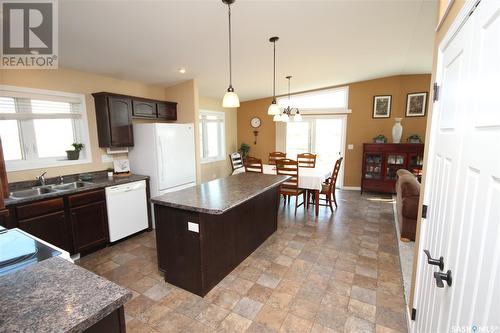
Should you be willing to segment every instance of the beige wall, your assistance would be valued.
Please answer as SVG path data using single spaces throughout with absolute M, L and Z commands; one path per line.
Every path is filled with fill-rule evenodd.
M 383 134 L 391 141 L 391 134 L 394 118 L 402 117 L 403 133 L 403 141 L 411 134 L 419 134 L 423 139 L 425 135 L 426 117 L 405 117 L 407 93 L 418 92 L 428 92 L 430 85 L 430 74 L 421 75 L 402 75 L 352 83 L 348 84 L 349 88 L 349 107 L 352 111 L 347 117 L 347 133 L 346 144 L 354 144 L 354 150 L 348 150 L 346 146 L 344 186 L 360 187 L 363 143 L 372 142 L 372 138 L 379 134 Z M 269 152 L 275 150 L 276 130 L 272 117 L 267 115 L 267 108 L 272 98 L 266 98 L 252 101 L 243 102 L 238 110 L 238 144 L 245 142 L 251 146 L 250 154 L 266 161 Z M 373 101 L 374 95 L 392 95 L 391 117 L 383 119 L 372 119 Z M 257 144 L 253 144 L 253 130 L 250 126 L 250 119 L 255 116 L 261 118 L 262 122 L 257 139 Z
M 201 182 L 204 182 L 218 178 L 224 177 L 230 175 L 232 170 L 228 156 L 228 154 L 237 150 L 237 110 L 234 108 L 223 108 L 221 105 L 221 100 L 200 97 L 199 105 L 199 109 L 204 110 L 217 111 L 221 111 L 225 112 L 225 124 L 226 156 L 226 160 L 209 163 L 200 164 L 201 176 Z
M 91 93 L 103 91 L 139 96 L 148 98 L 161 99 L 165 99 L 165 88 L 160 86 L 148 85 L 136 82 L 120 80 L 100 75 L 78 71 L 65 69 L 58 70 L 4 70 L 0 71 L 0 84 L 24 87 L 59 91 L 84 94 L 86 103 L 87 115 L 91 148 L 92 152 L 92 163 L 85 164 L 10 172 L 8 174 L 8 178 L 9 182 L 32 179 L 36 176 L 40 175 L 43 171 L 47 171 L 47 177 L 54 177 L 60 175 L 101 170 L 111 167 L 112 163 L 101 163 L 101 155 L 106 154 L 106 150 L 98 147 L 94 101 Z
M 198 128 L 199 97 L 197 84 L 195 80 L 189 80 L 173 86 L 167 87 L 145 84 L 137 82 L 121 80 L 97 74 L 67 69 L 57 70 L 0 70 L 0 84 L 83 94 L 85 95 L 90 144 L 92 152 L 92 162 L 85 164 L 18 171 L 8 173 L 9 182 L 32 179 L 47 170 L 47 177 L 53 177 L 61 175 L 102 170 L 112 167 L 112 163 L 101 163 L 101 155 L 106 154 L 106 150 L 98 147 L 97 132 L 94 102 L 91 93 L 105 91 L 149 98 L 173 101 L 178 102 L 178 122 L 195 124 L 196 155 L 197 173 L 197 182 L 204 181 L 229 175 L 231 170 L 228 160 L 200 165 L 199 150 L 200 145 Z M 206 109 L 226 111 L 226 148 L 228 152 L 236 150 L 236 109 L 224 109 L 220 106 L 220 102 L 212 99 L 203 98 L 201 107 Z M 126 158 L 126 154 L 115 155 L 115 158 Z M 134 122 L 149 122 L 149 120 L 134 120 Z

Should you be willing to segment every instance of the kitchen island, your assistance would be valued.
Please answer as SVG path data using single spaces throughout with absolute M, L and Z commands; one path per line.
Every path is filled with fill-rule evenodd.
M 154 205 L 158 261 L 159 269 L 164 272 L 166 281 L 203 297 L 208 292 L 271 235 L 277 230 L 278 195 L 277 188 L 289 176 L 268 175 L 252 173 L 243 173 L 218 179 L 179 191 L 152 198 Z

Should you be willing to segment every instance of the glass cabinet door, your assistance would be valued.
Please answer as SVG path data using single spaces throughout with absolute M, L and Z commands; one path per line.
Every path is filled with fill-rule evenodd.
M 366 153 L 365 156 L 365 166 L 364 175 L 365 179 L 381 179 L 382 177 L 382 167 L 383 155 L 378 153 Z
M 385 179 L 388 180 L 396 180 L 397 176 L 396 174 L 397 170 L 404 168 L 405 168 L 406 158 L 406 154 L 395 153 L 393 154 L 387 154 L 386 157 L 386 168 Z
M 414 154 L 409 154 L 408 161 L 408 170 L 411 172 L 420 180 L 421 176 L 422 176 L 423 156 L 421 153 L 412 153 Z

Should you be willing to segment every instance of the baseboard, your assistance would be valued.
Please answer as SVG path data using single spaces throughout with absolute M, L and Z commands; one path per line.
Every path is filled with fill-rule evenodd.
M 361 187 L 348 186 L 344 186 L 343 188 L 342 186 L 342 190 L 348 190 L 357 191 L 361 191 Z

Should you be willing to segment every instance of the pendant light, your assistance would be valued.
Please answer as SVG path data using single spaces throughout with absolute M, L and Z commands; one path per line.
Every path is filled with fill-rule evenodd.
M 275 91 L 276 85 L 275 81 L 276 73 L 276 43 L 279 39 L 279 37 L 274 36 L 276 37 L 272 37 L 268 40 L 273 44 L 273 99 L 271 104 L 268 109 L 268 115 L 279 115 L 280 113 L 280 109 L 278 105 L 277 106 Z M 274 117 L 273 120 L 278 119 L 280 117 Z
M 302 117 L 300 113 L 298 108 L 292 108 L 290 105 L 291 96 L 290 91 L 290 81 L 292 77 L 293 76 L 287 76 L 286 78 L 288 81 L 288 105 L 282 112 L 280 117 L 280 121 L 284 122 L 288 122 L 289 121 L 291 116 L 293 116 L 293 120 L 297 122 L 302 121 Z
M 226 93 L 223 98 L 222 106 L 226 108 L 232 108 L 240 106 L 238 95 L 234 92 L 234 88 L 232 86 L 232 69 L 231 36 L 231 6 L 236 0 L 222 0 L 222 2 L 228 6 L 228 10 L 229 42 L 229 86 Z

